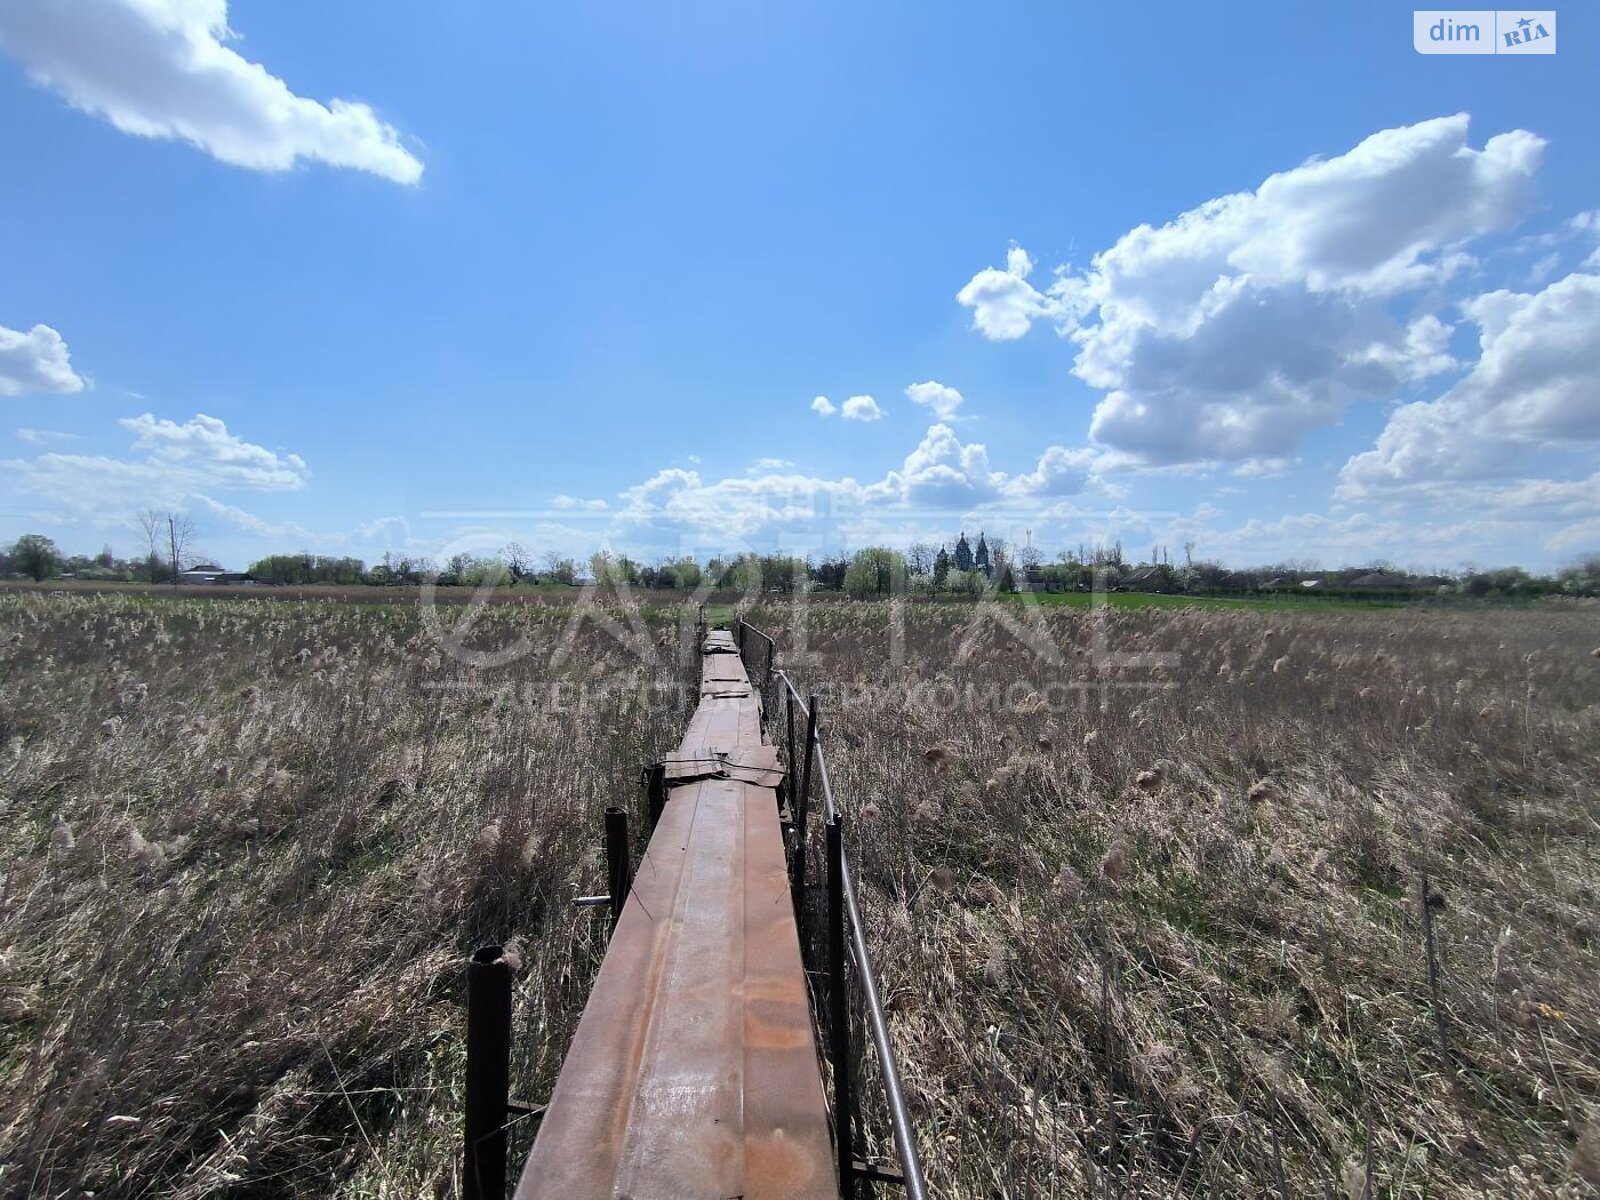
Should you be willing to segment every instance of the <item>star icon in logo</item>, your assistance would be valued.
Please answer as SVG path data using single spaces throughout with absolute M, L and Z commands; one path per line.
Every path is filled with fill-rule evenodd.
M 1519 27 L 1524 30 L 1533 23 L 1531 19 L 1525 16 L 1518 21 Z

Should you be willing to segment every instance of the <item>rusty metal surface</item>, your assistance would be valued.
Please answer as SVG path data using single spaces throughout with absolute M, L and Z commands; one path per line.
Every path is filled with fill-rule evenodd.
M 713 630 L 702 650 L 702 700 L 668 769 L 714 767 L 716 774 L 689 769 L 669 780 L 670 796 L 644 856 L 515 1193 L 517 1200 L 617 1197 L 773 1200 L 780 1197 L 837 1199 L 829 1129 L 775 803 L 777 751 L 763 739 L 759 705 L 729 634 Z

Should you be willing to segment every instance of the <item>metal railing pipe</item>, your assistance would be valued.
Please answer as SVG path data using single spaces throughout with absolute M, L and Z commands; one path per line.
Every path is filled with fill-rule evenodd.
M 860 906 L 853 872 L 848 856 L 841 853 L 841 877 L 846 913 L 849 921 L 851 955 L 865 1000 L 870 1032 L 884 1082 L 885 1095 L 907 1195 L 912 1200 L 926 1200 L 926 1186 L 900 1079 L 898 1064 L 890 1036 L 875 971 L 872 965 L 860 917 Z M 824 819 L 831 825 L 838 813 L 831 786 L 825 753 L 812 728 L 807 747 L 807 774 L 809 779 L 813 751 L 824 804 Z M 812 696 L 810 706 L 804 706 L 809 722 L 814 717 L 817 698 Z M 778 672 L 798 699 L 799 692 L 786 674 Z M 809 791 L 809 783 L 802 785 L 802 792 Z M 799 853 L 805 853 L 802 841 Z
M 893 1130 L 897 1155 L 901 1164 L 907 1196 L 912 1200 L 926 1200 L 926 1186 L 900 1079 L 899 1071 L 876 978 L 862 931 L 853 872 L 847 856 L 841 859 L 843 891 L 850 928 L 852 957 L 865 999 L 869 1024 L 883 1082 Z
M 827 954 L 828 970 L 829 1043 L 833 1089 L 833 1111 L 838 1183 L 841 1195 L 849 1200 L 854 1198 L 854 1146 L 851 1091 L 850 1030 L 846 973 L 843 833 L 841 820 L 836 815 L 826 825 Z
M 806 885 L 806 843 L 807 821 L 811 791 L 813 761 L 818 751 L 817 734 L 818 700 L 813 694 L 806 708 L 806 730 L 801 782 L 792 815 L 795 833 L 795 853 L 791 868 L 792 889 L 797 902 L 802 901 Z

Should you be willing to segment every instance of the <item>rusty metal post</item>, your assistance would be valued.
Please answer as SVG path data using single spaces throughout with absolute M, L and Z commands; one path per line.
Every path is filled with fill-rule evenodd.
M 497 944 L 478 949 L 469 960 L 467 978 L 467 1052 L 465 1088 L 464 1193 L 465 1200 L 503 1200 L 506 1188 L 508 1140 L 506 1126 L 509 1098 L 509 1068 L 512 1013 L 512 967 Z
M 628 837 L 628 824 L 626 811 L 612 805 L 605 810 L 605 835 L 608 872 L 608 886 L 611 903 L 611 927 L 613 931 L 623 911 L 632 883 L 631 856 Z
M 796 797 L 795 789 L 797 766 L 795 751 L 794 706 L 794 693 L 791 685 L 786 678 L 783 689 L 785 701 L 786 723 L 786 739 L 784 746 L 786 756 L 784 789 L 792 818 Z
M 665 764 L 657 762 L 649 765 L 646 769 L 646 800 L 648 831 L 653 833 L 663 812 L 667 794 L 666 787 Z
M 846 982 L 845 917 L 843 874 L 843 819 L 836 814 L 826 827 L 827 881 L 827 922 L 829 1037 L 833 1084 L 833 1112 L 839 1191 L 848 1200 L 854 1196 L 854 1149 L 853 1145 L 849 1013 Z
M 1428 876 L 1424 872 L 1420 881 L 1420 907 L 1426 954 L 1428 984 L 1441 1057 L 1448 1063 L 1453 1059 L 1447 1021 L 1442 998 L 1441 978 L 1434 924 L 1435 907 L 1443 907 L 1443 900 L 1430 887 Z
M 816 737 L 818 698 L 813 694 L 809 699 L 801 780 L 793 811 L 793 819 L 795 834 L 795 852 L 791 864 L 791 887 L 798 912 L 802 908 L 806 883 L 806 825 L 811 787 L 812 765 Z

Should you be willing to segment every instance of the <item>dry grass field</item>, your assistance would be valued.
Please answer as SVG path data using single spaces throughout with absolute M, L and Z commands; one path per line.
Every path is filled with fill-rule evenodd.
M 678 741 L 682 705 L 656 702 L 633 654 L 588 626 L 568 664 L 549 666 L 569 614 L 543 605 L 494 608 L 479 626 L 491 641 L 512 623 L 534 653 L 486 678 L 439 653 L 413 608 L 8 593 L 0 604 L 0 1164 L 0 1193 L 9 1196 L 450 1195 L 458 1167 L 464 955 L 477 945 L 518 935 L 522 958 L 518 1080 L 532 1095 L 552 1082 L 603 946 L 604 923 L 566 903 L 575 892 L 603 890 L 599 832 L 603 807 L 633 797 L 639 766 Z
M 782 608 L 750 616 L 797 652 L 782 661 L 798 681 L 820 683 L 835 787 L 851 817 L 878 967 L 889 988 L 909 1091 L 919 1096 L 929 1177 L 943 1196 L 1585 1196 L 1600 1176 L 1600 611 L 1593 606 L 1479 611 L 1398 610 L 1290 615 L 1223 606 L 1042 614 L 1057 667 L 994 622 L 909 606 L 897 665 L 886 605 L 809 613 L 800 633 Z M 1428 875 L 1438 980 L 1431 990 L 1419 889 Z
M 1586 1196 L 1600 1172 L 1600 656 L 1596 608 L 1270 613 L 1238 605 L 1042 614 L 1058 666 L 961 606 L 910 606 L 898 655 L 886 604 L 816 605 L 799 640 L 787 606 L 748 614 L 779 639 L 781 664 L 824 695 L 824 732 L 934 1191 L 939 1197 L 1276 1194 L 1275 1135 L 1287 1195 L 1360 1197 L 1369 1158 L 1371 1197 Z M 504 605 L 483 612 L 476 635 L 486 647 L 526 637 L 529 653 L 506 666 L 465 667 L 440 651 L 414 607 L 12 592 L 0 593 L 0 1193 L 9 1196 L 453 1196 L 460 1112 L 463 958 L 475 945 L 515 936 L 519 954 L 516 1092 L 546 1095 L 603 949 L 604 922 L 566 901 L 601 888 L 600 810 L 635 798 L 639 768 L 677 742 L 687 710 L 670 644 L 653 667 L 589 621 L 563 661 L 570 605 Z M 1419 888 L 1430 877 L 1438 978 L 1431 988 Z M 664 609 L 647 620 L 651 645 L 672 640 Z

